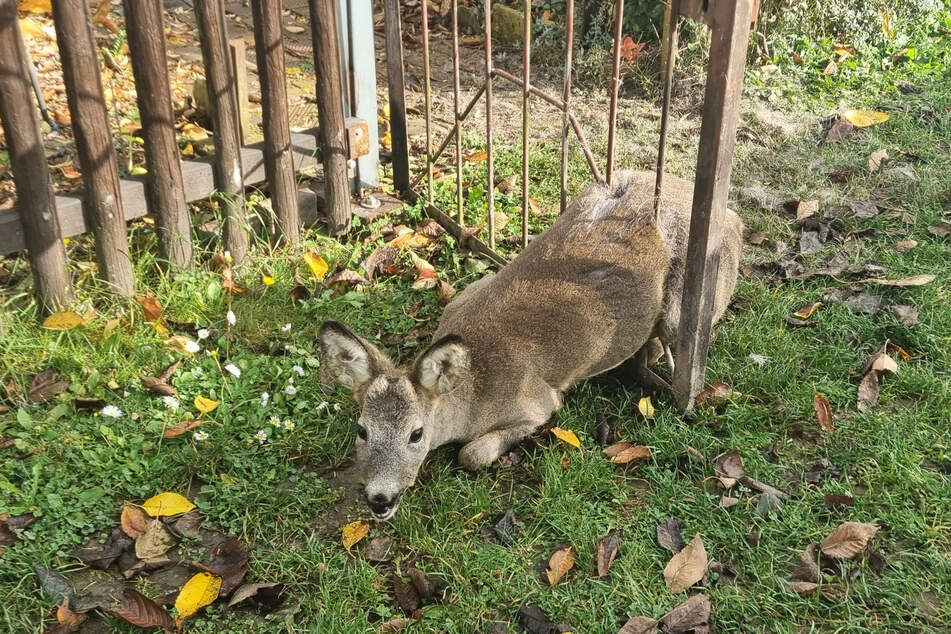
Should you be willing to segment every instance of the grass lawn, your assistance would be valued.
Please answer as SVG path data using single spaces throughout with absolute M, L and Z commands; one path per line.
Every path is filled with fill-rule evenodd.
M 382 221 L 359 227 L 343 245 L 314 231 L 295 249 L 258 248 L 239 282 L 247 290 L 232 297 L 235 326 L 226 324 L 229 296 L 205 251 L 202 267 L 172 279 L 156 273 L 152 228 L 139 222 L 130 230 L 141 294 L 153 293 L 164 308 L 168 331 L 196 339 L 203 350 L 186 357 L 162 343 L 170 336 L 146 321 L 138 304 L 124 305 L 109 298 L 81 265 L 76 271 L 80 304 L 99 312 L 88 325 L 66 331 L 45 330 L 23 292 L 24 261 L 4 261 L 13 281 L 0 294 L 0 379 L 10 394 L 0 419 L 0 512 L 37 516 L 0 555 L 0 630 L 37 633 L 51 620 L 55 601 L 39 592 L 34 563 L 67 573 L 83 568 L 71 551 L 112 530 L 123 506 L 165 491 L 183 493 L 198 505 L 205 526 L 238 537 L 251 554 L 247 581 L 285 583 L 284 603 L 270 615 L 213 604 L 187 622 L 190 632 L 363 632 L 404 614 L 392 585 L 413 565 L 447 583 L 445 600 L 432 602 L 408 632 L 486 632 L 499 620 L 515 633 L 518 607 L 529 602 L 577 632 L 615 633 L 630 616 L 659 617 L 697 591 L 710 595 L 716 629 L 726 632 L 939 632 L 951 625 L 951 238 L 928 232 L 951 211 L 951 46 L 947 34 L 919 47 L 917 62 L 869 72 L 854 60 L 842 63 L 838 78 L 780 63 L 782 73 L 750 70 L 750 98 L 799 123 L 785 135 L 761 117 L 744 116 L 734 169 L 734 203 L 759 245 L 748 244 L 733 308 L 716 330 L 707 377 L 730 385 L 734 394 L 719 406 L 681 415 L 664 392 L 654 396 L 655 415 L 647 420 L 638 413 L 639 388 L 604 380 L 583 382 L 568 397 L 556 423 L 581 438 L 580 450 L 544 435 L 518 449 L 516 463 L 468 474 L 457 465 L 454 447 L 435 451 L 392 522 L 372 525 L 369 536 L 348 552 L 340 543 L 342 525 L 370 518 L 368 509 L 350 504 L 351 489 L 332 486 L 332 474 L 351 454 L 357 408 L 347 391 L 322 384 L 314 337 L 324 318 L 341 319 L 406 362 L 426 344 L 441 312 L 435 289 L 412 289 L 413 275 L 382 275 L 367 285 L 335 291 L 317 286 L 301 255 L 317 252 L 335 269 L 357 268 L 379 244 Z M 801 597 L 784 587 L 803 550 L 848 519 L 881 527 L 865 555 L 823 569 L 817 592 Z M 662 572 L 672 554 L 656 543 L 655 526 L 678 517 L 685 541 L 700 534 L 713 567 L 698 588 L 668 593 Z M 821 268 L 836 254 L 848 266 L 879 265 L 884 270 L 786 279 L 780 270 L 799 248 L 800 226 L 780 202 L 815 199 L 830 234 L 815 250 L 796 259 L 803 272 Z M 759 513 L 760 493 L 739 483 L 728 493 L 717 486 L 712 461 L 728 449 L 740 452 L 748 475 L 791 494 L 779 512 Z M 878 405 L 860 413 L 856 404 L 863 361 L 889 341 L 911 356 L 883 377 Z M 824 296 L 866 276 L 898 279 L 928 273 L 938 277 L 920 288 L 865 285 L 864 292 L 883 298 L 880 310 L 866 315 Z M 479 277 L 483 269 L 446 239 L 420 251 L 457 290 Z M 890 119 L 827 144 L 822 117 L 852 107 L 887 111 Z M 651 457 L 622 467 L 606 460 L 593 434 L 603 420 L 615 427 L 617 438 L 650 447 Z M 554 144 L 533 154 L 534 190 L 543 209 L 557 207 L 559 169 Z M 173 383 L 179 395 L 177 410 L 144 389 L 140 375 L 155 375 L 181 357 Z M 24 397 L 35 374 L 50 367 L 69 385 L 46 403 L 28 404 Z M 555 546 L 571 545 L 576 566 L 553 588 L 539 578 Z M 163 438 L 167 427 L 196 415 L 196 395 L 220 402 L 194 434 Z M 596 543 L 613 529 L 620 533 L 620 550 L 608 576 L 595 577 Z M 511 508 L 519 530 L 509 544 L 490 538 L 492 526 Z M 73 408 L 76 397 L 97 397 L 122 410 L 118 418 Z M 812 407 L 816 391 L 831 402 L 835 430 L 821 432 Z M 501 142 L 497 174 L 517 174 L 519 143 Z M 83 631 L 136 631 L 115 617 L 95 617 Z M 393 541 L 386 562 L 367 561 L 368 543 L 379 536 Z M 784 318 L 815 300 L 825 302 L 800 328 Z M 68 246 L 74 263 L 92 260 L 87 238 Z M 840 208 L 871 199 L 881 211 L 872 218 Z M 915 306 L 919 323 L 904 326 L 890 306 Z M 574 190 L 586 183 L 583 159 L 576 154 L 571 167 Z M 673 171 L 690 174 L 689 151 L 674 149 Z M 869 155 L 885 147 L 891 161 L 870 173 Z M 313 293 L 302 302 L 292 300 L 296 274 Z M 408 207 L 392 223 L 419 224 L 419 211 Z M 202 544 L 186 538 L 181 552 L 200 559 Z M 519 205 L 516 194 L 498 194 L 503 213 Z M 828 506 L 829 494 L 847 495 L 855 504 Z M 484 192 L 469 188 L 470 208 L 484 204 Z M 157 596 L 148 576 L 136 584 L 145 595 Z M 919 92 L 897 91 L 896 80 L 914 81 Z M 450 198 L 448 178 L 437 185 L 437 196 Z M 739 501 L 729 509 L 719 505 L 725 492 Z M 918 241 L 909 251 L 895 250 L 903 239 Z M 551 219 L 543 213 L 533 218 L 536 230 Z M 622 148 L 620 165 L 636 163 Z M 483 165 L 467 167 L 475 179 Z

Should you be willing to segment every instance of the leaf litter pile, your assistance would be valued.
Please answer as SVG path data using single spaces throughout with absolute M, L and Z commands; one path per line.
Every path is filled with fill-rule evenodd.
M 218 602 L 226 608 L 253 608 L 264 614 L 278 610 L 284 598 L 283 583 L 244 583 L 249 561 L 249 553 L 239 540 L 203 526 L 201 516 L 193 503 L 179 494 L 164 491 L 139 505 L 125 505 L 121 511 L 118 526 L 70 554 L 85 566 L 58 572 L 37 563 L 34 568 L 42 593 L 56 604 L 55 623 L 43 631 L 47 634 L 63 634 L 76 631 L 94 610 L 111 615 L 140 628 L 160 628 L 169 632 L 181 629 L 186 621 L 208 605 Z M 11 518 L 7 522 L 0 516 L 0 531 L 28 525 L 33 518 Z M 142 581 L 147 581 L 151 596 L 141 593 Z

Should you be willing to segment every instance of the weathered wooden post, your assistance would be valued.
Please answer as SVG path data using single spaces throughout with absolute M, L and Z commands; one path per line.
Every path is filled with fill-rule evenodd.
M 249 96 L 246 45 L 243 37 L 234 37 L 227 40 L 232 64 L 239 121 L 239 140 L 243 146 L 246 142 L 246 138 L 250 130 Z
M 733 153 L 752 13 L 752 0 L 731 0 L 709 4 L 705 19 L 712 31 L 694 194 L 685 272 L 685 278 L 673 386 L 674 395 L 680 406 L 688 410 L 703 386 L 712 322 L 713 305 L 718 271 L 722 221 L 728 198 Z M 684 2 L 688 11 L 697 12 L 699 2 Z
M 18 200 L 18 207 L 22 222 L 38 301 L 48 309 L 59 309 L 68 304 L 72 297 L 71 283 L 66 264 L 66 256 L 59 225 L 52 186 L 41 138 L 41 133 L 27 67 L 27 55 L 20 33 L 16 0 L 0 0 L 0 117 L 11 162 Z
M 352 214 L 347 169 L 348 157 L 347 134 L 341 97 L 343 88 L 340 66 L 340 49 L 335 9 L 336 3 L 329 0 L 309 0 L 312 30 L 312 40 L 317 78 L 316 91 L 319 115 L 320 137 L 320 152 L 326 184 L 326 208 L 328 228 L 332 235 L 342 235 L 349 231 Z
M 146 179 L 146 193 L 149 211 L 157 220 L 160 255 L 172 271 L 190 268 L 193 262 L 193 252 L 189 212 L 185 196 L 179 154 L 175 136 L 174 117 L 167 65 L 167 56 L 161 3 L 150 0 L 123 0 L 130 56 L 143 132 L 147 170 Z
M 129 253 L 124 213 L 121 200 L 117 159 L 102 87 L 98 53 L 93 35 L 87 0 L 53 0 L 52 7 L 68 103 L 85 190 L 83 196 L 84 215 L 96 238 L 96 251 L 101 277 L 113 286 L 116 291 L 124 295 L 131 295 L 134 290 L 133 271 Z
M 244 188 L 241 158 L 240 127 L 234 70 L 228 43 L 222 0 L 195 0 L 194 7 L 198 25 L 200 43 L 206 74 L 207 89 L 212 111 L 215 145 L 215 185 L 222 198 L 221 204 L 225 215 L 224 246 L 230 253 L 236 266 L 244 265 L 249 250 L 244 195 Z
M 405 93 L 403 55 L 401 26 L 398 0 L 384 0 L 386 52 L 392 159 L 394 189 L 401 193 L 406 193 L 410 186 L 409 161 Z
M 278 223 L 279 235 L 273 236 L 275 242 L 281 238 L 292 244 L 298 242 L 300 237 L 300 222 L 295 171 L 293 161 L 286 90 L 284 52 L 282 33 L 282 0 L 251 0 L 251 7 L 253 15 L 256 57 L 262 100 L 264 144 L 264 164 L 271 195 L 272 206 Z

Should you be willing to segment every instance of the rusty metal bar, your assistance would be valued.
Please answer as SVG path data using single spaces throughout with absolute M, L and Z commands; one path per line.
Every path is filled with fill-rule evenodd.
M 525 0 L 523 16 L 523 84 L 522 159 L 522 196 L 523 200 L 521 224 L 522 236 L 522 248 L 526 247 L 528 243 L 528 211 L 530 202 L 528 181 L 529 173 L 528 161 L 529 157 L 529 141 L 528 137 L 529 119 L 529 99 L 531 82 L 530 77 L 531 63 L 530 59 L 531 43 L 531 0 Z
M 463 164 L 461 132 L 461 122 L 459 106 L 460 88 L 460 69 L 459 46 L 458 17 L 458 0 L 452 0 L 452 38 L 453 60 L 453 99 L 455 123 L 456 176 L 456 192 L 458 223 L 465 227 L 462 185 L 462 168 Z
M 609 186 L 612 180 L 614 161 L 614 148 L 616 132 L 617 106 L 618 94 L 620 81 L 619 77 L 620 69 L 620 53 L 624 0 L 617 0 L 616 2 L 612 81 L 610 105 L 606 174 L 606 181 Z
M 682 408 L 689 409 L 702 388 L 712 325 L 714 299 L 720 256 L 721 227 L 727 201 L 750 27 L 752 0 L 735 0 L 711 3 L 707 12 L 712 32 L 691 219 L 687 252 L 675 370 L 672 383 L 674 396 Z
M 673 81 L 673 73 L 677 51 L 678 39 L 679 0 L 669 0 L 665 10 L 662 50 L 662 63 L 663 97 L 654 196 L 654 221 L 658 221 L 665 166 L 665 154 L 668 123 Z
M 568 117 L 570 106 L 573 52 L 574 18 L 574 0 L 567 0 L 566 11 L 566 38 L 564 84 L 563 100 L 564 106 L 562 124 L 562 152 L 560 205 L 561 213 L 565 212 L 567 204 L 568 150 L 569 124 Z
M 567 111 L 569 120 L 576 135 L 594 177 L 600 183 L 604 183 L 605 179 L 598 167 L 579 122 L 566 106 L 562 100 L 549 94 L 534 86 L 529 86 L 530 93 L 544 100 L 562 111 Z M 520 87 L 524 87 L 524 82 L 519 78 L 499 68 L 494 68 L 492 75 L 506 80 Z
M 408 189 L 410 181 L 409 170 L 409 150 L 408 141 L 401 24 L 399 4 L 398 0 L 384 0 L 386 63 L 387 67 L 388 93 L 390 117 L 391 145 L 394 189 L 404 195 Z
M 432 101 L 430 72 L 428 8 L 428 0 L 422 3 L 422 25 L 423 57 L 425 96 L 425 124 L 426 146 L 427 203 L 433 205 L 433 161 L 432 157 L 431 114 Z M 411 187 L 415 187 L 418 182 L 417 178 Z
M 487 219 L 489 248 L 495 250 L 494 189 L 494 158 L 492 132 L 493 99 L 492 88 L 492 5 L 491 0 L 485 0 L 485 60 L 486 82 L 485 86 L 486 102 L 486 142 L 487 164 L 487 183 L 488 215 Z

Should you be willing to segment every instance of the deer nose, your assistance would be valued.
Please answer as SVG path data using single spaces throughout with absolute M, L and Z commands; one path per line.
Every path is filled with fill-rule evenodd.
M 372 496 L 367 496 L 367 502 L 373 512 L 379 515 L 383 515 L 389 511 L 394 505 L 398 499 L 399 496 L 395 496 L 389 497 L 383 494 L 379 493 Z

